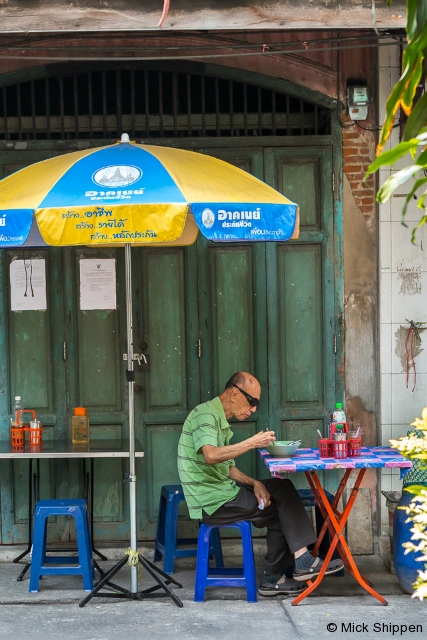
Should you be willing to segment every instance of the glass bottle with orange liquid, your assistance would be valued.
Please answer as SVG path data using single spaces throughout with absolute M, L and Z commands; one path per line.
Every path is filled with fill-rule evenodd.
M 89 443 L 89 418 L 87 414 L 86 408 L 81 407 L 77 407 L 73 409 L 72 424 L 72 444 L 85 444 Z

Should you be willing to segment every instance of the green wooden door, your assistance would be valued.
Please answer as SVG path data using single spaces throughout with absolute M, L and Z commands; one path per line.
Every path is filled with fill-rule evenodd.
M 301 232 L 299 241 L 284 243 L 269 243 L 266 247 L 266 280 L 268 319 L 269 416 L 271 428 L 275 430 L 279 438 L 293 440 L 302 437 L 302 446 L 315 447 L 318 439 L 317 428 L 325 435 L 329 415 L 334 406 L 336 389 L 335 376 L 335 294 L 333 237 L 334 231 L 332 177 L 332 148 L 309 148 L 265 149 L 265 181 L 299 204 L 301 215 Z M 301 473 L 295 478 L 297 486 L 306 486 L 306 481 Z M 333 474 L 326 474 L 330 488 L 335 487 L 336 479 Z
M 132 261 L 134 324 L 134 352 L 144 352 L 149 362 L 149 371 L 143 371 L 136 363 L 135 405 L 136 435 L 143 444 L 146 454 L 137 471 L 137 494 L 140 523 L 139 534 L 141 538 L 149 539 L 155 536 L 160 491 L 162 484 L 179 483 L 176 459 L 177 445 L 183 423 L 188 413 L 200 400 L 200 382 L 197 345 L 197 277 L 196 246 L 186 248 L 181 247 L 132 249 Z M 194 525 L 188 521 L 185 505 L 181 506 L 181 519 L 185 535 L 194 535 Z
M 1 252 L 1 282 L 2 325 L 1 338 L 3 345 L 2 355 L 1 432 L 2 439 L 9 440 L 9 416 L 12 411 L 14 395 L 21 395 L 25 408 L 34 409 L 45 427 L 43 436 L 45 440 L 65 437 L 67 426 L 65 380 L 65 370 L 62 350 L 63 330 L 62 297 L 56 294 L 62 290 L 63 269 L 60 250 L 51 249 Z M 0 469 L 2 532 L 2 543 L 20 542 L 26 539 L 28 534 L 28 461 L 2 461 Z M 26 257 L 29 267 L 29 296 L 31 288 L 31 258 L 45 259 L 47 311 L 11 311 L 9 277 L 11 262 Z M 41 484 L 41 494 L 45 497 L 59 497 L 71 493 L 67 463 L 48 460 L 40 462 Z M 67 541 L 69 537 L 69 520 L 61 519 L 50 526 L 50 534 L 56 541 Z
M 127 384 L 125 378 L 126 363 L 121 355 L 126 351 L 124 249 L 92 249 L 80 247 L 61 249 L 64 268 L 63 291 L 66 370 L 67 429 L 65 437 L 71 438 L 71 417 L 73 408 L 77 406 L 86 407 L 89 415 L 91 440 L 127 438 Z M 122 482 L 128 469 L 127 459 L 107 459 L 96 459 L 94 463 L 94 506 L 95 536 L 97 540 L 109 540 L 126 539 L 129 527 L 129 511 L 127 485 Z M 115 259 L 117 308 L 113 310 L 81 310 L 79 302 L 80 294 L 80 274 L 79 263 L 81 259 L 104 259 Z M 69 461 L 70 487 L 78 487 L 81 477 L 81 461 Z
M 201 342 L 201 398 L 206 399 L 214 397 L 223 391 L 226 382 L 237 370 L 249 371 L 258 378 L 262 386 L 261 401 L 257 411 L 245 422 L 234 421 L 232 427 L 234 433 L 233 442 L 238 442 L 251 436 L 268 425 L 267 331 L 266 298 L 265 243 L 233 243 L 221 244 L 210 242 L 200 236 L 198 243 L 199 303 L 199 334 Z M 264 164 L 262 148 L 240 148 L 225 149 L 209 148 L 202 151 L 231 163 L 263 180 Z M 237 463 L 240 469 L 255 478 L 259 472 L 259 462 L 256 452 L 252 451 L 241 456 Z

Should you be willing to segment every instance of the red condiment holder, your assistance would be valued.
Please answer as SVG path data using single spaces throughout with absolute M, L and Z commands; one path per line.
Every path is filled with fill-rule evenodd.
M 362 442 L 362 438 L 355 438 L 343 441 L 344 440 L 338 441 L 327 438 L 318 439 L 319 455 L 320 458 L 328 458 L 343 459 L 349 457 L 359 457 L 361 454 Z M 339 442 L 340 446 L 336 446 Z
M 362 439 L 360 438 L 354 438 L 347 441 L 348 447 L 348 456 L 351 457 L 358 457 L 361 455 Z
M 28 432 L 29 436 L 29 442 L 30 446 L 36 446 L 40 447 L 42 443 L 42 434 L 43 428 L 40 422 L 40 427 L 20 426 L 12 425 L 10 429 L 10 434 L 12 450 L 14 452 L 23 451 L 25 444 L 25 432 Z M 35 410 L 23 410 L 18 412 L 18 420 L 20 421 L 22 413 L 30 413 L 33 417 L 33 421 L 37 422 Z
M 327 438 L 323 438 L 318 440 L 319 452 L 319 456 L 322 458 L 328 458 L 333 457 L 333 440 Z

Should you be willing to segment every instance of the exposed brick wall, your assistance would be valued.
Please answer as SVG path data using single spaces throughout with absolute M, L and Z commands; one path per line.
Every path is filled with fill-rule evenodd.
M 348 117 L 344 116 L 343 120 L 345 127 L 343 130 L 343 170 L 349 181 L 354 199 L 356 204 L 364 216 L 368 227 L 372 231 L 375 227 L 376 213 L 376 206 L 375 197 L 376 193 L 374 176 L 370 176 L 367 180 L 364 181 L 364 176 L 369 165 L 375 157 L 375 140 L 373 132 L 363 130 L 355 124 L 352 124 Z

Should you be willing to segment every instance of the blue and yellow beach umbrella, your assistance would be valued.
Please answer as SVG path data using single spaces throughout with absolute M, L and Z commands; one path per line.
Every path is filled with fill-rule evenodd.
M 298 237 L 298 206 L 268 185 L 240 169 L 221 160 L 191 151 L 130 143 L 126 133 L 120 143 L 111 146 L 78 151 L 33 164 L 0 181 L 0 246 L 8 247 L 43 244 L 54 246 L 131 244 L 136 245 L 173 243 L 187 245 L 195 241 L 199 230 L 211 241 L 284 241 Z

